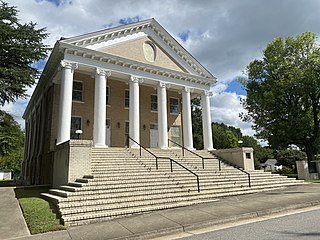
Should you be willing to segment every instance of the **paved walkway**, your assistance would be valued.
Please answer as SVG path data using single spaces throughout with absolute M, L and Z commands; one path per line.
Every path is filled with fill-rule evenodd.
M 218 201 L 173 209 L 158 211 L 116 219 L 104 222 L 87 225 L 72 227 L 67 230 L 17 238 L 23 240 L 57 239 L 61 240 L 80 239 L 98 240 L 103 239 L 148 239 L 165 235 L 181 233 L 220 224 L 269 215 L 270 214 L 284 212 L 291 210 L 319 205 L 320 207 L 320 184 L 306 184 L 302 185 L 289 187 L 278 190 L 260 193 L 222 198 Z M 11 231 L 16 231 L 16 226 Z
M 17 238 L 15 237 L 29 236 L 30 234 L 22 214 L 18 201 L 15 197 L 14 188 L 12 187 L 1 187 L 0 190 L 0 239 Z

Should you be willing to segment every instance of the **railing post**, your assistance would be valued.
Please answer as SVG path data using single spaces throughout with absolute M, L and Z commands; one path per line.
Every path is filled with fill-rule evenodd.
M 158 170 L 158 157 L 156 157 L 156 170 Z
M 198 192 L 200 192 L 200 186 L 199 181 L 199 177 L 197 175 L 197 182 L 198 188 Z
M 251 189 L 251 179 L 250 174 L 248 174 L 249 186 Z
M 142 155 L 141 144 L 140 147 L 140 158 Z
M 202 156 L 202 166 L 204 170 L 204 158 Z
M 171 172 L 173 172 L 172 162 L 171 158 L 170 160 Z
M 219 171 L 221 171 L 221 161 L 219 157 L 218 161 L 219 159 Z

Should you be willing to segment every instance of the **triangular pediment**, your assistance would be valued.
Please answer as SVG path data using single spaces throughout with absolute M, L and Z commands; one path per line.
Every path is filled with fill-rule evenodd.
M 191 54 L 186 51 L 175 39 L 162 28 L 162 26 L 153 19 L 104 30 L 101 31 L 61 40 L 61 42 L 74 45 L 83 48 L 100 52 L 143 63 L 166 69 L 190 74 L 207 78 L 215 79 L 200 63 L 193 58 Z

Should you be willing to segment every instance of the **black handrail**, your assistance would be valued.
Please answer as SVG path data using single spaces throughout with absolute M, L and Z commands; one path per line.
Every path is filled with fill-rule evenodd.
M 170 139 L 167 140 L 177 145 L 182 148 L 183 155 L 184 157 L 184 150 L 186 150 L 201 158 L 202 160 L 202 164 L 204 170 L 204 159 L 218 159 L 216 158 L 211 158 L 203 157 L 200 155 L 186 148 L 180 144 L 179 144 L 175 142 Z M 248 184 L 250 188 L 251 186 L 251 178 L 250 173 L 249 173 L 237 166 L 224 159 L 222 161 L 226 162 L 230 165 L 231 165 L 240 171 L 248 175 Z M 218 157 L 219 163 L 219 171 L 221 171 L 221 161 L 220 157 Z
M 158 157 L 156 158 L 163 159 L 169 159 L 170 161 L 171 172 L 173 172 L 173 169 L 172 162 L 176 163 L 178 165 L 191 173 L 196 176 L 197 180 L 198 193 L 199 192 L 200 192 L 199 176 L 195 173 L 178 162 L 173 159 L 169 157 Z
M 204 160 L 207 159 L 215 159 L 217 158 L 204 157 L 194 152 L 189 149 L 185 148 L 184 146 L 179 144 L 175 142 L 170 139 L 167 140 L 179 146 L 180 148 L 181 146 L 183 157 L 184 155 L 184 150 L 186 150 L 191 153 L 202 159 L 202 166 L 204 170 Z M 219 165 L 219 171 L 221 171 L 221 162 L 219 158 L 218 157 Z
M 178 162 L 174 160 L 169 157 L 159 157 L 157 156 L 149 150 L 147 149 L 139 143 L 133 139 L 129 136 L 128 135 L 128 139 L 132 140 L 134 142 L 140 146 L 140 158 L 141 156 L 141 150 L 143 149 L 145 150 L 153 156 L 155 157 L 156 161 L 156 168 L 158 171 L 158 159 L 169 159 L 170 161 L 171 172 L 173 172 L 172 162 L 176 163 L 178 165 L 191 173 L 196 176 L 197 180 L 197 184 L 198 192 L 200 192 L 200 189 L 199 176 L 195 173 L 184 166 Z
M 155 157 L 156 163 L 156 170 L 158 170 L 158 157 L 153 153 L 149 150 L 147 149 L 139 143 L 133 139 L 129 136 L 128 135 L 128 139 L 133 141 L 135 143 L 139 145 L 140 149 L 140 158 L 142 155 L 142 148 L 149 153 L 154 157 Z

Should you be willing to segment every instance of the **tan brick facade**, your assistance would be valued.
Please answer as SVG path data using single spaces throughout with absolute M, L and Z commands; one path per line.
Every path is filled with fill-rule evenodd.
M 107 81 L 107 85 L 109 88 L 109 103 L 107 107 L 106 119 L 109 119 L 111 124 L 111 146 L 118 147 L 124 147 L 126 142 L 125 139 L 125 123 L 129 121 L 129 108 L 125 108 L 125 91 L 130 89 L 127 82 L 113 79 L 110 77 Z M 91 75 L 75 72 L 74 76 L 74 80 L 83 82 L 83 86 L 84 90 L 83 95 L 83 101 L 73 101 L 72 106 L 72 116 L 82 117 L 82 140 L 93 140 L 94 108 L 94 88 L 95 80 Z M 140 132 L 141 138 L 141 144 L 146 147 L 150 147 L 150 123 L 158 123 L 158 113 L 151 110 L 151 95 L 157 95 L 157 91 L 153 87 L 141 85 L 140 88 L 140 124 L 141 128 Z M 181 126 L 181 95 L 176 91 L 171 91 L 168 88 L 167 99 L 169 138 L 170 136 L 170 126 Z M 56 140 L 57 120 L 59 102 L 55 100 L 54 105 L 53 115 L 52 130 L 51 149 L 54 149 Z M 170 97 L 179 99 L 180 113 L 178 114 L 171 114 L 169 102 Z M 59 93 L 60 85 L 55 84 L 55 95 L 54 100 L 59 99 Z

